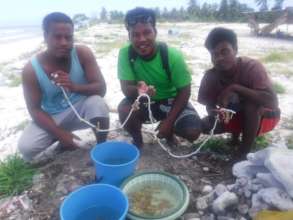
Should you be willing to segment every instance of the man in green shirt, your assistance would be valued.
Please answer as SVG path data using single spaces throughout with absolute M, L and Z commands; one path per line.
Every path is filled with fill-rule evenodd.
M 120 49 L 118 61 L 118 77 L 120 80 L 122 92 L 124 93 L 125 97 L 119 105 L 118 109 L 120 120 L 123 123 L 132 108 L 132 104 L 139 94 L 145 93 L 149 95 L 152 101 L 151 108 L 153 116 L 156 120 L 161 121 L 158 128 L 158 138 L 165 138 L 170 141 L 173 137 L 173 133 L 192 141 L 196 140 L 200 134 L 201 130 L 201 126 L 200 119 L 196 111 L 188 101 L 190 94 L 191 77 L 185 62 L 181 53 L 174 48 L 163 46 L 155 41 L 157 35 L 155 14 L 153 10 L 144 8 L 136 8 L 127 12 L 125 19 L 125 24 L 129 36 L 130 44 Z M 149 120 L 146 102 L 142 99 L 140 109 L 134 112 L 125 125 L 125 129 L 129 132 L 133 139 L 133 143 L 139 147 L 143 145 L 141 130 L 142 124 Z

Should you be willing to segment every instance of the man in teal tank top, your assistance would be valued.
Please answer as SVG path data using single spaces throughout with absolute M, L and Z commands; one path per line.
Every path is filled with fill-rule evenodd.
M 55 142 L 59 140 L 59 145 L 67 149 L 74 149 L 78 146 L 71 131 L 88 127 L 82 122 L 78 119 L 69 105 L 62 92 L 61 87 L 66 91 L 70 101 L 80 115 L 82 117 L 94 124 L 99 123 L 99 128 L 106 129 L 109 127 L 109 121 L 108 108 L 102 97 L 106 94 L 106 87 L 104 79 L 97 64 L 93 54 L 90 49 L 84 46 L 73 46 L 73 21 L 66 15 L 59 12 L 55 12 L 46 16 L 43 21 L 43 28 L 45 41 L 47 46 L 46 50 L 34 56 L 25 66 L 23 70 L 22 77 L 23 88 L 25 100 L 28 110 L 33 120 L 25 129 L 19 141 L 18 147 L 25 160 L 32 160 L 39 156 L 50 146 Z M 97 140 L 97 142 L 104 142 L 107 137 L 107 133 L 95 132 Z
M 182 54 L 176 49 L 168 46 L 164 53 L 161 44 L 156 43 L 156 35 L 157 35 L 155 14 L 153 10 L 144 8 L 136 8 L 127 12 L 125 19 L 125 23 L 129 38 L 130 44 L 120 49 L 118 60 L 118 77 L 120 80 L 122 92 L 124 93 L 125 97 L 118 106 L 119 117 L 121 122 L 125 120 L 131 108 L 134 101 L 140 93 L 147 93 L 152 99 L 151 110 L 156 120 L 161 121 L 158 130 L 158 137 L 172 141 L 174 133 L 191 141 L 197 139 L 201 131 L 200 119 L 196 111 L 188 101 L 190 96 L 191 77 Z M 141 131 L 142 124 L 149 120 L 148 113 L 145 103 L 142 103 L 139 110 L 135 111 L 126 123 L 125 128 L 133 138 L 133 143 L 138 146 L 143 146 L 143 141 Z

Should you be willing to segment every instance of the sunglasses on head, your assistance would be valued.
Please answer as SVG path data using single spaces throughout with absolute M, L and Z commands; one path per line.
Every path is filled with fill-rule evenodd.
M 136 25 L 138 23 L 152 23 L 150 24 L 154 23 L 153 18 L 150 16 L 140 15 L 142 16 L 137 16 L 129 18 L 127 21 L 127 27 Z

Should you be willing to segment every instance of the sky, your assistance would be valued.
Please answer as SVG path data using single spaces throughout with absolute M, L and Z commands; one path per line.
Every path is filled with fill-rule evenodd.
M 72 16 L 77 13 L 83 13 L 89 16 L 98 15 L 102 7 L 104 7 L 108 10 L 120 10 L 124 12 L 137 6 L 152 7 L 157 7 L 162 8 L 166 7 L 169 9 L 174 8 L 187 7 L 189 0 L 1 0 L 0 15 L 0 26 L 10 26 L 33 25 L 40 25 L 43 17 L 47 14 L 54 11 L 60 11 Z M 210 3 L 220 3 L 220 0 L 197 0 L 197 2 L 201 4 L 205 2 Z M 255 7 L 254 0 L 240 0 L 240 2 L 248 4 L 251 7 Z M 293 0 L 285 0 L 284 6 L 289 5 L 293 6 Z

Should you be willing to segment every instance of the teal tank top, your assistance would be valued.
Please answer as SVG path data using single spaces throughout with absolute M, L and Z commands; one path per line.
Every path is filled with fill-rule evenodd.
M 42 93 L 41 108 L 46 112 L 52 115 L 62 112 L 67 109 L 69 105 L 62 92 L 61 88 L 52 83 L 45 72 L 38 60 L 36 56 L 31 59 L 31 63 L 37 77 Z M 71 65 L 69 74 L 71 81 L 77 84 L 86 84 L 87 82 L 83 68 L 82 68 L 78 58 L 77 53 L 74 47 L 71 52 Z M 75 103 L 86 96 L 76 93 L 67 92 L 71 103 Z

